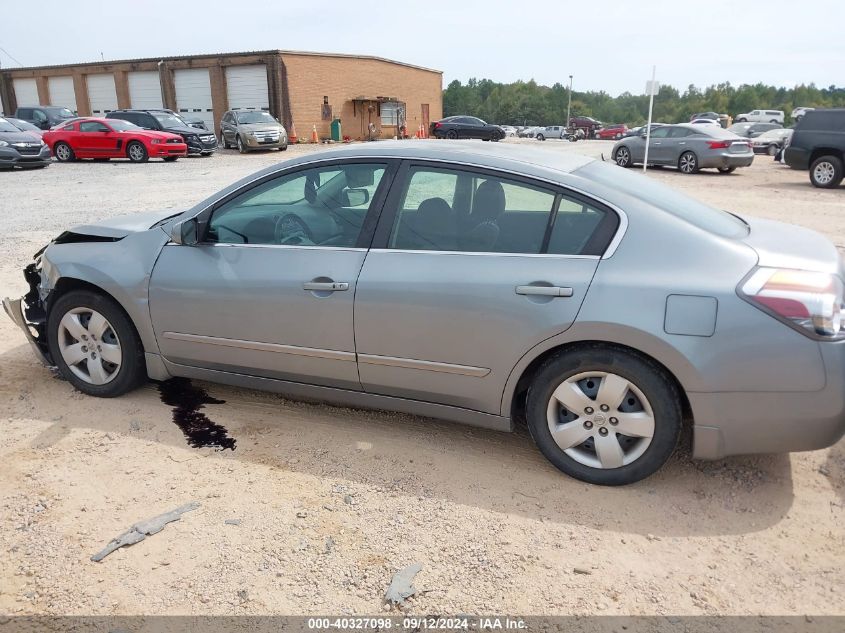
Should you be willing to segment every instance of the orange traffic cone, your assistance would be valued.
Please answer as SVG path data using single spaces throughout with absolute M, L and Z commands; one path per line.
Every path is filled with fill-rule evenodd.
M 425 139 L 426 137 L 427 139 L 427 131 L 424 125 L 422 124 L 420 125 L 421 133 L 421 138 Z
M 289 143 L 294 144 L 298 143 L 298 138 L 296 132 L 295 124 L 291 121 L 291 127 L 289 132 L 288 139 Z
M 311 138 L 311 142 L 314 143 L 319 143 L 319 140 L 316 128 L 316 125 L 313 125 L 312 129 Z

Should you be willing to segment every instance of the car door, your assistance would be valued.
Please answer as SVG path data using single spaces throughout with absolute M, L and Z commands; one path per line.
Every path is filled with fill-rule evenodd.
M 671 158 L 674 152 L 673 145 L 669 137 L 673 126 L 662 126 L 651 131 L 649 142 L 649 157 L 648 155 L 649 164 L 667 164 L 671 162 Z
M 677 165 L 680 157 L 685 151 L 695 151 L 692 141 L 698 134 L 696 131 L 685 127 L 670 127 L 667 138 L 663 143 L 662 151 L 663 153 L 663 164 Z M 705 128 L 711 127 L 707 125 L 701 126 Z
M 116 145 L 118 141 L 117 136 L 111 129 L 102 123 L 97 121 L 82 121 L 79 126 L 79 133 L 76 135 L 78 150 L 75 149 L 80 156 L 99 157 L 114 155 L 116 151 Z
M 234 137 L 232 130 L 234 116 L 231 112 L 227 112 L 221 120 L 221 141 L 225 144 L 233 141 Z
M 464 122 L 462 126 L 463 130 L 462 136 L 466 138 L 473 138 L 478 139 L 489 138 L 489 134 L 486 130 L 486 125 L 481 120 L 474 117 L 464 117 Z
M 463 166 L 412 161 L 403 164 L 381 216 L 373 244 L 359 276 L 355 304 L 355 334 L 361 383 L 366 392 L 445 404 L 498 414 L 506 378 L 520 358 L 536 344 L 567 329 L 575 318 L 597 266 L 600 247 L 594 239 L 601 226 L 613 233 L 616 214 L 571 192 L 518 176 Z
M 199 213 L 200 241 L 194 246 L 171 244 L 165 245 L 152 273 L 149 296 L 151 317 L 162 357 L 176 364 L 348 389 L 361 390 L 355 360 L 353 305 L 357 279 L 394 164 L 387 160 L 365 161 L 347 160 L 324 163 L 319 166 L 295 167 L 249 184 Z

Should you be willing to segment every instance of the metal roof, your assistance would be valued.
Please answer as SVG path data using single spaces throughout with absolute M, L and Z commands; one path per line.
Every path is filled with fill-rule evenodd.
M 179 61 L 187 59 L 210 59 L 222 57 L 231 57 L 280 54 L 280 55 L 348 58 L 377 61 L 394 64 L 438 74 L 442 74 L 442 71 L 377 56 L 367 55 L 336 53 L 272 49 L 268 50 L 225 53 L 208 53 L 193 55 L 184 55 L 114 60 L 101 60 L 88 62 L 11 68 L 7 67 L 0 69 L 3 72 L 30 71 L 53 69 L 140 63 L 152 63 L 174 61 Z

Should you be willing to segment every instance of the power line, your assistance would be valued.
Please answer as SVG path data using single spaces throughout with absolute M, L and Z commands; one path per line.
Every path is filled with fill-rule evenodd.
M 0 47 L 0 51 L 1 51 L 20 66 L 23 67 L 24 65 L 18 60 L 9 53 L 4 48 Z

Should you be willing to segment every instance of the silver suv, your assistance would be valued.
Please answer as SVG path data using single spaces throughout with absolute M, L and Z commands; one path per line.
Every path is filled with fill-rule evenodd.
M 251 150 L 266 149 L 273 149 L 286 150 L 288 145 L 288 139 L 286 130 L 280 122 L 267 112 L 259 110 L 230 110 L 225 113 L 221 121 L 221 143 L 224 149 L 235 146 L 241 154 Z

